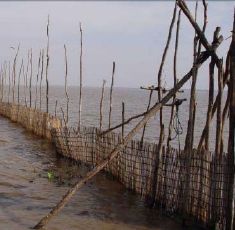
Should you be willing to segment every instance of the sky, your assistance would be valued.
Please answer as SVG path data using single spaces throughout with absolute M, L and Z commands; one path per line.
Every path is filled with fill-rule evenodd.
M 22 57 L 26 66 L 28 49 L 33 48 L 34 79 L 36 79 L 37 65 L 40 49 L 46 49 L 47 40 L 46 35 L 47 16 L 50 15 L 50 45 L 49 54 L 50 58 L 49 75 L 49 85 L 63 85 L 65 72 L 64 44 L 66 44 L 68 60 L 68 85 L 79 85 L 79 70 L 80 38 L 79 23 L 82 22 L 83 34 L 83 85 L 101 87 L 103 79 L 107 80 L 107 85 L 111 83 L 112 67 L 112 62 L 116 61 L 116 68 L 114 86 L 119 87 L 127 87 L 136 88 L 149 85 L 156 84 L 158 71 L 166 41 L 174 7 L 174 1 L 140 1 L 132 2 L 125 1 L 111 2 L 103 1 L 99 2 L 71 1 L 57 1 L 46 2 L 34 1 L 4 2 L 0 1 L 0 26 L 1 30 L 0 57 L 1 63 L 9 60 L 13 61 L 15 50 L 9 47 L 17 47 L 20 42 L 20 50 L 17 68 L 19 70 Z M 208 23 L 206 35 L 210 43 L 213 37 L 213 32 L 216 26 L 221 26 L 221 32 L 225 39 L 230 36 L 232 27 L 235 1 L 208 1 Z M 183 14 L 181 19 L 177 74 L 180 79 L 191 68 L 192 60 L 194 30 Z M 163 72 L 163 82 L 166 88 L 173 87 L 173 57 L 175 37 L 175 26 L 173 32 L 172 39 Z M 197 87 L 201 89 L 208 89 L 208 62 L 199 72 Z M 225 58 L 231 39 L 230 37 L 222 43 L 218 50 L 218 55 Z M 203 18 L 203 10 L 201 2 L 199 1 L 198 23 L 202 26 Z M 193 13 L 195 6 L 195 2 L 191 1 L 188 4 Z M 183 87 L 190 88 L 190 82 Z

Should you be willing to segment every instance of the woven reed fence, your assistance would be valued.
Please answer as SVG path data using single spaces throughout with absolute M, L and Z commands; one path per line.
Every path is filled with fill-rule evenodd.
M 228 205 L 228 175 L 229 177 L 227 154 L 221 155 L 220 159 L 216 159 L 213 153 L 209 152 L 205 152 L 198 153 L 195 149 L 190 159 L 190 171 L 186 170 L 186 157 L 183 151 L 180 152 L 173 148 L 163 148 L 162 156 L 158 156 L 157 145 L 152 143 L 144 143 L 141 148 L 140 141 L 132 140 L 125 148 L 104 170 L 111 174 L 121 182 L 125 187 L 138 193 L 146 200 L 154 199 L 157 206 L 159 206 L 168 213 L 173 214 L 182 214 L 183 210 L 183 206 L 186 201 L 187 207 L 187 215 L 190 216 L 199 223 L 207 227 L 216 223 L 220 230 L 224 228 L 226 219 L 226 212 Z M 121 142 L 121 135 L 114 133 L 110 133 L 104 136 L 100 136 L 98 128 L 88 127 L 84 127 L 78 132 L 70 128 L 52 129 L 52 139 L 58 152 L 62 155 L 82 162 L 93 167 L 99 164 L 113 149 L 117 145 Z M 185 188 L 185 179 L 188 174 L 190 177 L 190 183 L 189 187 Z M 184 196 L 185 190 L 189 190 L 190 195 L 187 201 Z M 156 168 L 157 170 L 157 177 L 153 175 Z M 157 191 L 152 191 L 154 187 Z
M 61 121 L 60 119 L 49 114 L 45 112 L 31 108 L 16 104 L 1 102 L 0 103 L 0 115 L 1 115 L 8 118 L 12 121 L 17 123 L 21 125 L 25 128 L 38 136 L 51 140 L 51 129 L 54 128 L 60 128 L 61 126 Z
M 160 207 L 166 212 L 170 214 L 182 214 L 183 210 L 183 206 L 186 201 L 187 207 L 187 215 L 192 217 L 204 226 L 210 226 L 217 222 L 219 229 L 224 229 L 226 219 L 228 204 L 228 180 L 229 178 L 227 154 L 223 153 L 217 160 L 213 153 L 204 151 L 200 153 L 195 150 L 190 158 L 190 170 L 186 170 L 186 161 L 188 160 L 183 151 L 180 152 L 173 148 L 166 149 L 164 146 L 160 157 L 157 151 L 157 144 L 144 142 L 141 146 L 141 141 L 132 140 L 114 160 L 107 165 L 105 171 L 111 174 L 127 188 L 141 195 L 146 201 L 154 199 L 155 205 Z M 79 132 L 73 128 L 62 127 L 60 119 L 54 117 L 47 113 L 20 105 L 2 102 L 0 105 L 0 115 L 8 118 L 20 124 L 28 130 L 39 136 L 52 140 L 55 145 L 57 152 L 62 155 L 84 163 L 92 167 L 97 165 L 108 156 L 115 146 L 121 143 L 121 135 L 112 132 L 103 136 L 99 135 L 99 129 L 92 127 L 82 127 Z M 190 177 L 190 182 L 189 187 L 185 188 L 185 181 L 188 174 Z M 187 189 L 190 195 L 188 200 L 185 199 L 184 194 Z M 153 173 L 157 170 L 157 175 Z M 153 191 L 154 187 L 157 190 Z

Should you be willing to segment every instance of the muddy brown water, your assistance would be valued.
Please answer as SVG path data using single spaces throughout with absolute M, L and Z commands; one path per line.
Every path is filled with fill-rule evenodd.
M 38 220 L 50 210 L 62 196 L 71 184 L 78 180 L 86 172 L 87 168 L 61 157 L 57 156 L 53 147 L 50 143 L 35 136 L 27 132 L 18 125 L 4 118 L 0 117 L 0 192 L 0 230 L 18 230 L 29 229 L 36 224 Z M 100 174 L 77 193 L 61 213 L 54 219 L 50 223 L 46 229 L 54 230 L 97 229 L 129 229 L 157 229 L 161 230 L 174 229 L 181 229 L 180 223 L 174 220 L 162 215 L 156 210 L 152 210 L 146 207 L 140 197 L 128 191 L 119 183 L 107 177 L 107 175 Z

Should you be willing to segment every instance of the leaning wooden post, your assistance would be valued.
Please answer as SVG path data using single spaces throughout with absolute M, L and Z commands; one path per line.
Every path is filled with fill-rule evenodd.
M 158 111 L 167 103 L 180 88 L 191 78 L 193 70 L 192 70 L 194 67 L 190 69 L 190 70 L 176 85 L 175 87 L 168 92 L 166 96 L 163 97 L 161 101 L 157 103 L 149 109 L 149 110 L 133 129 L 128 133 L 121 143 L 118 144 L 109 155 L 109 156 L 105 158 L 102 162 L 92 169 L 92 171 L 88 172 L 83 178 L 67 191 L 67 192 L 63 197 L 52 210 L 37 223 L 34 227 L 34 229 L 42 229 L 53 217 L 59 213 L 72 197 L 78 189 L 79 189 L 98 173 L 110 162 L 114 159 L 117 155 L 133 138 L 138 131 L 142 129 L 145 124 L 154 116 L 155 116 Z M 198 66 L 201 66 L 202 63 L 199 63 Z
M 69 115 L 69 98 L 67 88 L 67 77 L 68 69 L 67 65 L 68 67 L 67 62 L 67 54 L 66 45 L 64 44 L 65 60 L 65 88 L 66 104 L 66 123 L 68 123 Z
M 80 22 L 80 83 L 79 98 L 79 111 L 78 126 L 79 130 L 81 126 L 81 120 L 82 104 L 82 72 L 83 74 L 82 69 L 82 63 L 83 47 L 83 35 L 82 26 Z
M 232 42 L 230 48 L 230 80 L 229 84 L 230 102 L 229 110 L 230 114 L 229 121 L 229 133 L 228 150 L 228 154 L 229 178 L 228 183 L 229 181 L 228 202 L 228 211 L 226 217 L 227 217 L 226 230 L 234 230 L 235 226 L 235 219 L 234 214 L 235 216 L 234 210 L 235 206 L 234 202 L 235 198 L 234 189 L 235 183 L 234 179 L 235 179 L 234 173 L 235 175 L 235 9 L 234 11 L 234 18 L 232 36 Z
M 152 96 L 153 92 L 152 88 L 150 91 L 148 104 L 147 107 L 146 112 L 149 110 L 151 103 Z M 144 139 L 145 132 L 146 126 L 146 124 L 143 128 L 141 139 L 140 144 L 142 149 L 142 147 Z
M 115 62 L 113 62 L 112 75 L 111 85 L 110 90 L 110 98 L 109 113 L 109 121 L 108 126 L 110 129 L 111 125 L 111 120 L 112 106 L 112 97 L 113 89 L 114 81 L 115 67 Z
M 48 16 L 47 31 L 47 43 L 46 58 L 46 111 L 48 114 L 49 110 L 49 86 L 48 75 L 49 59 L 49 14 Z
M 102 89 L 101 97 L 100 102 L 100 118 L 99 125 L 99 129 L 102 130 L 102 126 L 103 122 L 102 124 L 103 120 L 103 106 L 104 92 L 105 88 L 106 80 L 103 80 Z

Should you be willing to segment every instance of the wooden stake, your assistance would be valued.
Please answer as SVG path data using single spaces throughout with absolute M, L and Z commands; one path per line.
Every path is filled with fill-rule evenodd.
M 42 54 L 41 59 L 42 60 L 41 63 L 42 63 L 41 66 L 40 82 L 40 84 L 39 89 L 40 87 L 39 92 L 40 90 L 39 94 L 40 92 L 40 103 L 39 107 L 41 111 L 41 106 L 42 102 L 41 104 L 42 96 L 41 98 L 42 92 L 41 93 L 42 89 L 42 82 L 43 78 L 44 64 L 44 49 L 42 49 L 42 51 L 41 56 Z
M 13 82 L 13 90 L 12 88 L 13 96 L 13 104 L 15 101 L 15 90 L 16 76 L 16 66 L 18 54 L 19 52 L 20 45 L 19 43 L 17 50 L 14 60 L 13 65 L 13 69 L 12 73 L 14 75 L 12 76 Z
M 99 129 L 102 130 L 102 126 L 103 122 L 102 124 L 103 120 L 103 106 L 104 92 L 105 88 L 106 80 L 103 80 L 102 89 L 101 97 L 100 102 L 100 120 L 99 124 L 100 122 Z
M 122 104 L 122 125 L 123 123 L 122 128 L 122 133 L 121 131 L 122 135 L 122 141 L 124 138 L 124 128 L 125 114 L 125 105 L 123 101 Z
M 67 65 L 68 67 L 67 62 L 67 54 L 66 45 L 64 44 L 65 60 L 65 88 L 66 104 L 66 123 L 68 123 L 69 115 L 69 98 L 67 88 L 67 79 L 68 69 Z
M 23 63 L 23 58 L 22 60 L 19 73 L 18 78 L 18 89 L 17 94 L 18 102 L 18 106 L 20 103 L 20 78 L 22 70 L 24 64 Z
M 79 118 L 78 120 L 79 130 L 81 126 L 81 120 L 82 104 L 82 72 L 83 74 L 82 69 L 82 62 L 83 48 L 82 50 L 83 46 L 83 39 L 82 26 L 80 22 L 80 84 L 79 99 Z
M 10 67 L 11 69 L 10 62 L 9 60 L 8 65 L 8 75 L 9 83 L 8 81 L 9 86 L 8 91 L 8 104 L 10 101 L 10 97 L 11 83 L 11 72 Z
M 49 85 L 48 76 L 49 60 L 49 14 L 48 16 L 47 31 L 47 45 L 46 60 L 46 111 L 48 114 L 49 110 Z
M 30 102 L 29 105 L 31 109 L 32 103 L 32 78 L 33 72 L 32 57 L 32 49 L 31 47 L 30 54 L 30 72 L 29 87 L 29 98 Z
M 41 49 L 40 52 L 38 62 L 38 67 L 36 81 L 36 89 L 35 104 L 35 110 L 37 107 L 37 100 L 38 92 L 37 94 L 38 90 L 37 88 L 39 77 L 40 68 L 41 62 Z
M 109 121 L 108 126 L 110 130 L 111 124 L 111 120 L 112 106 L 112 97 L 113 89 L 114 81 L 115 67 L 115 62 L 113 62 L 112 77 L 110 91 L 110 100 L 109 115 Z

